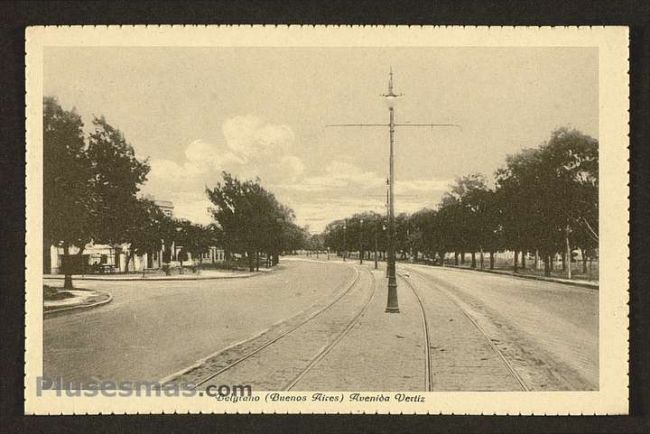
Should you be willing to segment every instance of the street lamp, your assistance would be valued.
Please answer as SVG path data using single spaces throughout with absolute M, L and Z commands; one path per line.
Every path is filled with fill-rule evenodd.
M 414 128 L 425 127 L 429 128 L 440 127 L 460 127 L 456 124 L 438 123 L 408 123 L 396 124 L 394 117 L 395 107 L 401 94 L 395 94 L 393 91 L 393 73 L 391 68 L 389 76 L 388 93 L 382 95 L 389 110 L 389 123 L 356 123 L 330 124 L 326 127 L 384 127 L 389 126 L 390 147 L 389 160 L 389 178 L 388 183 L 389 188 L 388 227 L 388 243 L 387 274 L 389 279 L 388 288 L 388 300 L 386 310 L 387 313 L 399 313 L 397 294 L 397 288 L 395 272 L 394 229 L 394 139 L 395 127 L 405 127 Z
M 360 223 L 359 242 L 359 253 L 360 263 L 362 266 L 363 262 L 363 219 L 360 219 Z
M 386 313 L 399 313 L 397 290 L 395 262 L 394 237 L 394 156 L 395 108 L 400 95 L 396 95 L 393 90 L 393 73 L 391 67 L 389 78 L 388 89 L 388 93 L 383 95 L 389 111 L 389 195 L 388 244 L 387 272 L 388 276 L 388 292 Z

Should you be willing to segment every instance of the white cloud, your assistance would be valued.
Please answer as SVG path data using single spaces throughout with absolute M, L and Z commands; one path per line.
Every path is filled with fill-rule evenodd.
M 224 143 L 213 143 L 198 139 L 185 146 L 183 160 L 178 162 L 165 159 L 155 159 L 151 161 L 152 169 L 144 192 L 152 194 L 158 198 L 174 201 L 176 215 L 200 223 L 209 223 L 211 218 L 207 210 L 210 205 L 204 192 L 206 186 L 211 187 L 221 178 L 221 172 L 225 170 L 241 178 L 251 179 L 259 177 L 265 187 L 276 194 L 279 200 L 293 207 L 300 225 L 308 224 L 312 230 L 322 230 L 328 222 L 364 211 L 385 212 L 386 179 L 372 171 L 365 170 L 352 163 L 335 160 L 328 163 L 318 172 L 306 176 L 304 164 L 301 159 L 291 153 L 296 138 L 289 126 L 269 124 L 254 116 L 239 116 L 223 122 Z M 413 212 L 426 206 L 434 206 L 449 184 L 449 180 L 426 179 L 404 180 L 399 179 L 395 186 L 397 212 Z
M 206 142 L 199 139 L 190 143 L 185 150 L 185 155 L 188 163 L 199 168 L 206 165 L 215 170 L 220 170 L 224 168 L 228 165 L 236 164 L 240 164 L 245 161 L 229 150 L 227 145 L 220 145 Z
M 385 180 L 372 171 L 364 171 L 352 164 L 338 161 L 333 161 L 326 167 L 325 171 L 331 178 L 345 182 L 348 185 L 356 185 L 362 188 L 375 188 L 384 185 Z
M 353 187 L 356 189 L 372 189 L 384 185 L 385 180 L 374 173 L 370 171 L 364 171 L 358 167 L 349 163 L 337 161 L 332 161 L 326 166 L 322 175 L 305 177 L 298 183 L 278 185 L 276 186 L 282 189 L 299 192 L 320 192 L 331 191 Z
M 291 128 L 286 125 L 278 125 L 266 124 L 260 119 L 254 116 L 239 116 L 226 120 L 223 125 L 223 134 L 230 149 L 246 159 L 255 159 L 269 157 L 275 154 L 286 155 L 290 150 L 291 146 L 295 140 L 295 136 Z
M 206 210 L 210 205 L 204 192 L 206 186 L 211 187 L 221 178 L 221 171 L 228 171 L 241 178 L 261 178 L 265 185 L 296 183 L 304 172 L 304 164 L 299 158 L 291 153 L 295 135 L 289 126 L 269 124 L 254 116 L 238 116 L 225 121 L 223 127 L 224 143 L 213 143 L 198 139 L 191 142 L 185 148 L 183 161 L 178 162 L 166 159 L 152 159 L 151 164 L 151 171 L 143 191 L 161 199 L 173 200 L 175 207 L 175 215 L 205 224 L 211 220 Z
M 323 230 L 327 223 L 362 211 L 374 211 L 382 214 L 386 212 L 386 179 L 374 172 L 364 170 L 349 162 L 333 161 L 324 167 L 320 174 L 304 177 L 297 182 L 274 185 L 273 189 L 282 199 L 287 198 L 294 206 L 299 224 L 308 224 L 311 230 Z M 398 179 L 395 185 L 396 212 L 414 212 L 425 207 L 435 207 L 451 180 L 423 179 L 404 180 Z

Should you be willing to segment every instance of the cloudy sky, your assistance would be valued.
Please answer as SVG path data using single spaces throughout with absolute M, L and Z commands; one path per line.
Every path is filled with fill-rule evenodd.
M 143 192 L 174 202 L 176 215 L 204 224 L 210 221 L 204 189 L 217 183 L 223 169 L 243 178 L 259 177 L 264 185 L 295 210 L 298 223 L 318 232 L 331 220 L 362 211 L 384 212 L 388 149 L 388 128 L 325 128 L 330 123 L 388 123 L 388 113 L 380 94 L 386 91 L 389 66 L 394 69 L 396 90 L 404 94 L 396 113 L 398 123 L 459 123 L 463 128 L 401 128 L 396 132 L 396 212 L 414 211 L 423 207 L 434 207 L 455 177 L 478 171 L 491 177 L 507 155 L 542 143 L 559 126 L 571 126 L 598 137 L 598 52 L 591 48 L 281 48 L 49 47 L 44 54 L 44 94 L 56 96 L 65 109 L 75 108 L 89 126 L 93 115 L 104 115 L 111 124 L 121 129 L 140 157 L 149 157 L 152 169 Z

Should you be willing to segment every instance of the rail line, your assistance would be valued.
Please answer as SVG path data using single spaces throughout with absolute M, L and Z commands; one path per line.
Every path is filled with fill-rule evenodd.
M 355 276 L 352 281 L 345 290 L 340 292 L 336 297 L 322 308 L 314 312 L 305 319 L 293 327 L 261 345 L 233 362 L 195 383 L 193 388 L 195 389 L 236 366 L 260 352 L 287 336 L 294 332 L 326 311 L 339 301 L 355 287 L 359 280 L 361 275 L 358 269 L 353 267 L 355 272 Z M 259 335 L 240 343 L 239 345 L 243 345 L 259 337 Z M 373 277 L 373 286 L 374 284 L 374 275 Z
M 497 355 L 511 374 L 519 384 L 523 391 L 529 391 L 529 388 L 521 377 L 516 371 L 512 365 L 498 348 L 494 344 L 492 340 L 480 325 L 467 311 L 462 304 L 457 301 L 455 297 L 451 296 L 444 291 L 442 291 L 462 312 L 465 316 L 485 338 L 491 348 Z M 425 274 L 412 268 L 409 268 L 409 272 L 419 275 L 423 280 L 430 281 Z M 412 284 L 402 277 L 408 283 L 412 290 L 414 290 Z
M 285 386 L 284 390 L 289 391 L 317 364 L 348 334 L 357 323 L 359 319 L 366 311 L 376 293 L 376 280 L 374 274 L 368 271 L 372 278 L 372 289 L 370 295 L 360 310 L 337 336 L 334 340 L 322 349 L 310 362 L 301 373 Z
M 421 314 L 423 330 L 424 330 L 425 348 L 425 391 L 431 391 L 432 389 L 431 366 L 430 345 L 429 329 L 427 321 L 425 308 L 421 298 L 414 286 L 409 280 L 402 275 L 398 275 L 402 279 L 412 291 L 417 299 Z

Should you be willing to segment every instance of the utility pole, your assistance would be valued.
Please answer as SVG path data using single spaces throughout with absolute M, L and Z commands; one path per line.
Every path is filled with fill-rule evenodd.
M 388 94 L 382 94 L 388 107 L 389 113 L 389 124 L 336 124 L 326 125 L 330 127 L 388 127 L 389 131 L 389 194 L 388 227 L 388 254 L 387 263 L 388 285 L 388 297 L 386 311 L 388 313 L 399 313 L 396 278 L 394 234 L 395 227 L 394 218 L 394 150 L 395 128 L 398 127 L 458 127 L 458 125 L 452 124 L 438 124 L 434 123 L 418 124 L 397 124 L 395 121 L 395 108 L 397 100 L 402 94 L 395 94 L 393 90 L 393 73 L 391 67 L 389 75 Z
M 375 226 L 374 237 L 374 268 L 378 270 L 378 232 L 379 228 Z M 377 220 L 377 225 L 381 224 L 381 220 Z
M 389 184 L 390 186 L 390 181 L 387 177 L 386 184 L 386 225 L 382 225 L 383 232 L 387 230 L 387 223 L 390 218 L 390 191 Z M 385 277 L 388 278 L 388 263 L 387 250 L 388 246 L 386 241 L 386 250 L 384 253 L 384 258 L 386 262 L 386 264 Z
M 364 254 L 363 247 L 363 219 L 360 219 L 360 223 L 359 240 L 359 251 L 360 265 L 364 264 L 363 263 L 363 252 Z
M 346 262 L 347 245 L 346 240 L 347 220 L 344 220 L 343 231 L 343 261 Z

